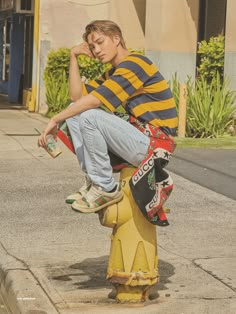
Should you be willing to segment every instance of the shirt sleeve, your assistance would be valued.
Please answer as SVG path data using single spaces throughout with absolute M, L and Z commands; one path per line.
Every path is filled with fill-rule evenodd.
M 101 85 L 91 91 L 91 94 L 100 100 L 110 111 L 114 112 L 118 106 L 122 104 L 138 90 L 142 88 L 144 84 L 150 77 L 150 71 L 145 68 L 147 64 L 139 62 L 139 58 L 132 57 L 128 57 L 125 61 L 121 62 L 112 75 L 112 76 Z
M 95 80 L 91 80 L 87 83 L 83 83 L 82 88 L 82 95 L 85 96 L 87 95 L 97 88 L 104 83 L 104 78 L 102 77 L 100 78 Z

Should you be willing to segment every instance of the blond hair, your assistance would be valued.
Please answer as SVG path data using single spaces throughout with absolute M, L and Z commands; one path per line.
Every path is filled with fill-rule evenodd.
M 95 20 L 88 24 L 85 28 L 85 33 L 83 34 L 83 38 L 87 43 L 88 41 L 88 36 L 93 32 L 100 32 L 107 36 L 111 37 L 117 35 L 120 37 L 120 42 L 122 47 L 126 49 L 125 41 L 124 41 L 121 29 L 120 28 L 117 24 L 109 20 Z

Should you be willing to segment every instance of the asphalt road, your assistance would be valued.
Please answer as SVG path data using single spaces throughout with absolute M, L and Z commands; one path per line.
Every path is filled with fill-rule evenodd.
M 190 148 L 177 148 L 168 167 L 169 170 L 183 177 L 210 189 L 216 192 L 226 196 L 236 201 L 236 149 L 222 149 Z

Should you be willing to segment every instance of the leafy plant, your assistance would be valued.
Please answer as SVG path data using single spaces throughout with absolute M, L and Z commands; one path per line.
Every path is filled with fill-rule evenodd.
M 61 48 L 55 51 L 53 50 L 49 52 L 46 67 L 44 71 L 44 80 L 46 81 L 52 77 L 57 78 L 61 78 L 62 73 L 65 72 L 67 79 L 69 75 L 70 51 L 70 49 L 66 48 Z M 103 65 L 99 60 L 89 57 L 85 55 L 79 55 L 77 60 L 80 70 L 81 77 L 82 77 L 86 80 L 96 79 L 97 78 L 108 69 L 112 66 L 109 64 Z
M 66 108 L 69 104 L 70 103 L 69 90 L 68 83 L 68 79 L 65 71 L 61 71 L 61 73 L 54 76 L 55 75 L 48 76 L 46 82 L 46 99 L 48 107 L 48 111 L 47 115 L 52 116 Z
M 236 100 L 236 91 L 229 90 L 229 83 L 228 79 L 221 80 L 220 74 L 216 72 L 215 78 L 214 76 L 210 83 L 202 76 L 193 81 L 190 77 L 187 80 L 187 110 L 186 133 L 186 137 L 205 138 L 215 138 L 227 133 L 235 134 L 235 126 L 236 108 L 235 104 Z M 179 105 L 180 84 L 176 72 L 169 84 L 171 89 L 178 109 Z
M 46 67 L 44 71 L 44 75 L 43 77 L 46 83 L 52 78 L 60 80 L 61 78 L 64 74 L 65 72 L 65 76 L 68 77 L 69 73 L 69 61 L 70 63 L 69 49 L 65 48 L 61 48 L 56 51 L 53 50 L 49 52 L 49 53 L 47 57 L 47 62 Z
M 168 83 L 172 92 L 176 105 L 177 109 L 178 112 L 179 104 L 180 87 L 180 83 L 177 76 L 177 72 L 175 72 L 175 73 L 172 77 L 172 78 Z
M 202 138 L 205 137 L 217 137 L 224 134 L 227 130 L 229 125 L 233 123 L 234 116 L 236 113 L 235 100 L 236 102 L 236 92 L 229 90 L 229 83 L 227 79 L 221 82 L 220 74 L 218 72 L 215 78 L 210 83 L 202 76 L 193 83 L 190 79 L 188 82 L 187 111 L 187 121 L 186 130 L 187 136 L 198 137 Z
M 216 37 L 211 37 L 209 41 L 204 40 L 199 43 L 198 51 L 197 52 L 200 58 L 199 67 L 197 68 L 198 72 L 198 76 L 200 76 L 204 78 L 209 82 L 216 78 L 217 71 L 220 75 L 221 81 L 223 81 L 224 61 L 224 57 L 225 37 L 222 35 L 220 35 Z
M 87 80 L 91 80 L 99 78 L 102 74 L 108 70 L 112 66 L 109 64 L 102 64 L 99 60 L 92 58 L 89 57 L 85 55 L 79 55 L 77 59 L 78 64 L 80 69 L 80 73 L 82 78 L 87 81 Z

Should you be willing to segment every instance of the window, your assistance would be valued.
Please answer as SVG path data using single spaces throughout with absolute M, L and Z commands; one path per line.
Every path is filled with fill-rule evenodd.
M 3 31 L 3 47 L 2 72 L 2 80 L 4 81 L 8 81 L 9 77 L 10 58 L 10 39 L 11 25 L 11 21 L 10 19 L 6 19 L 4 22 Z
M 34 1 L 32 0 L 16 0 L 16 6 L 15 8 L 17 13 L 29 13 L 33 14 L 34 8 Z
M 224 35 L 225 33 L 225 24 L 226 8 L 226 4 L 227 0 L 200 0 L 199 17 L 199 24 L 198 41 L 207 40 L 211 39 L 210 38 L 210 37 L 217 36 L 220 34 Z
M 30 0 L 21 0 L 20 3 L 20 10 L 30 11 L 34 8 L 32 8 L 33 4 L 32 6 L 32 1 Z

